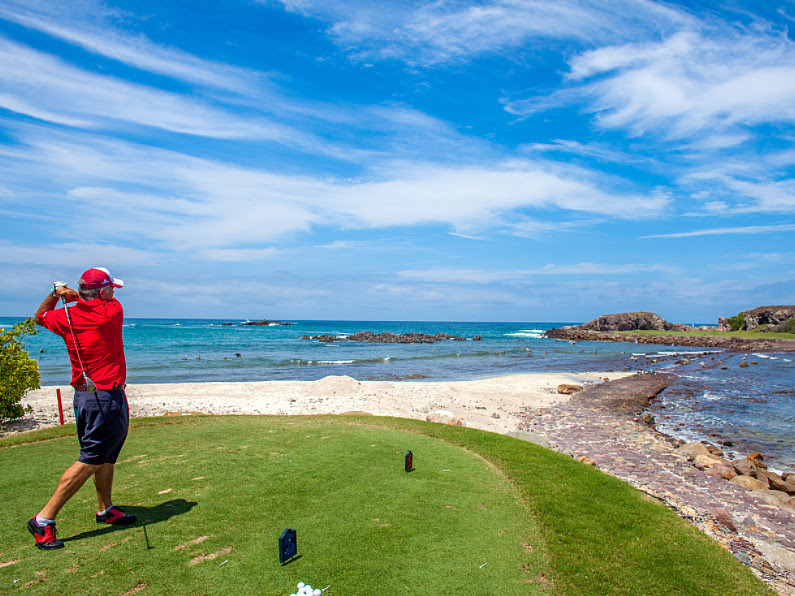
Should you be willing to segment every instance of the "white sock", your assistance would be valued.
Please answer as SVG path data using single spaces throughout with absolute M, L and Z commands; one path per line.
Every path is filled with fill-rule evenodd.
M 98 512 L 98 515 L 103 515 L 107 513 L 109 509 L 113 507 L 113 504 L 106 509 L 106 510 Z
M 55 523 L 55 520 L 53 520 L 45 519 L 36 514 L 36 523 L 40 525 L 47 525 Z

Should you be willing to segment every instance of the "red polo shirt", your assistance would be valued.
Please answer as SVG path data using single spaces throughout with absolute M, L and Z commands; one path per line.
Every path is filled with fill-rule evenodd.
M 99 389 L 111 389 L 126 383 L 126 363 L 122 341 L 123 311 L 122 305 L 115 299 L 105 301 L 98 298 L 88 301 L 80 301 L 69 307 L 72 323 L 86 372 Z M 64 339 L 70 358 L 72 370 L 71 386 L 81 385 L 85 383 L 67 318 L 65 308 L 44 312 L 40 318 L 46 328 L 60 336 Z

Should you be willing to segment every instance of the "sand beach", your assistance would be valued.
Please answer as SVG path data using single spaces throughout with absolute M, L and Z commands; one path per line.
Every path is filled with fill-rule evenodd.
M 298 415 L 307 414 L 338 414 L 355 411 L 376 415 L 401 417 L 425 420 L 432 412 L 445 411 L 462 420 L 465 426 L 506 434 L 517 430 L 523 421 L 524 408 L 544 408 L 567 401 L 570 396 L 557 393 L 559 384 L 580 384 L 585 386 L 605 380 L 622 378 L 630 374 L 622 372 L 567 373 L 530 373 L 479 380 L 451 382 L 413 382 L 359 381 L 347 376 L 329 376 L 316 381 L 284 381 L 144 384 L 128 385 L 127 392 L 132 417 L 139 417 L 181 413 Z M 58 424 L 56 390 L 60 387 L 66 423 L 75 421 L 71 407 L 72 389 L 68 386 L 48 386 L 29 392 L 23 399 L 23 404 L 33 407 L 33 413 L 25 417 L 24 430 Z

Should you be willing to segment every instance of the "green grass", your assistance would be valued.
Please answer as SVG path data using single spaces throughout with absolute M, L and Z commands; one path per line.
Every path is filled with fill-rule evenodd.
M 0 439 L 2 514 L 0 526 L 0 564 L 14 562 L 0 568 L 0 592 L 71 593 L 122 594 L 137 588 L 141 594 L 187 593 L 208 594 L 235 593 L 290 594 L 299 580 L 329 588 L 325 596 L 359 594 L 765 594 L 765 586 L 732 556 L 665 507 L 622 482 L 567 457 L 520 440 L 478 430 L 407 420 L 364 416 L 136 418 L 116 471 L 115 503 L 147 520 L 148 551 L 142 527 L 97 526 L 92 517 L 96 503 L 93 487 L 86 486 L 64 508 L 58 520 L 60 537 L 66 540 L 65 550 L 39 552 L 23 525 L 44 504 L 63 469 L 73 461 L 77 447 L 71 426 Z M 286 526 L 298 529 L 299 558 L 285 566 L 278 565 L 277 538 Z M 403 456 L 408 448 L 415 453 L 415 472 L 403 472 Z
M 620 331 L 617 333 L 632 335 L 636 334 L 645 335 L 680 336 L 702 336 L 725 337 L 731 338 L 732 337 L 754 339 L 771 339 L 775 338 L 784 339 L 795 339 L 795 334 L 791 333 L 762 332 L 748 331 L 708 331 L 704 330 L 694 331 L 674 331 L 652 330 L 636 330 L 634 331 Z

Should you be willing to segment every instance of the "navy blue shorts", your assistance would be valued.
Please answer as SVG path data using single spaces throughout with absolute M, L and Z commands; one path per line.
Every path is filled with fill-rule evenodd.
M 78 461 L 91 465 L 100 465 L 106 463 L 115 464 L 128 433 L 129 413 L 125 390 L 107 390 L 97 389 L 96 394 L 85 391 L 75 391 L 74 404 L 77 434 L 81 449 Z

